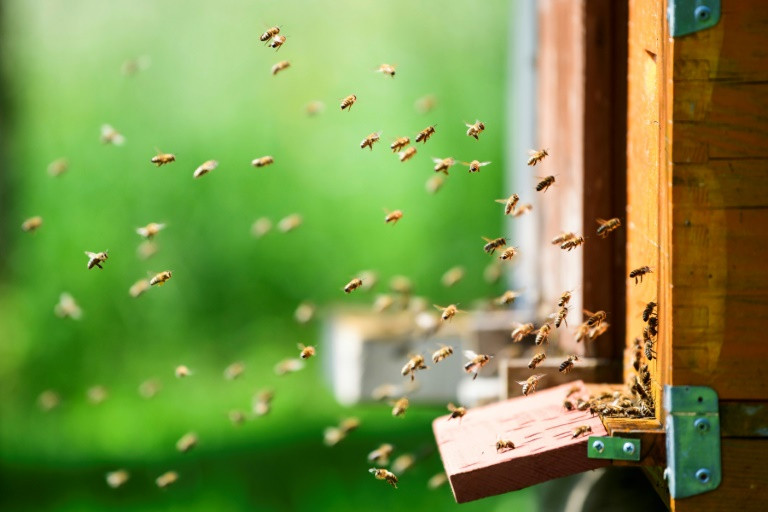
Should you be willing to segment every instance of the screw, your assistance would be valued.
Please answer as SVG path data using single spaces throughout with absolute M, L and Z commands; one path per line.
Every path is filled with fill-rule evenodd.
M 700 22 L 705 22 L 710 19 L 711 15 L 711 9 L 706 6 L 700 6 L 695 9 L 694 14 L 695 18 Z
M 635 447 L 631 442 L 627 442 L 623 445 L 622 449 L 625 454 L 632 455 L 635 451 Z
M 702 468 L 696 471 L 695 475 L 696 477 L 700 482 L 705 484 L 708 483 L 711 477 L 711 473 L 708 469 Z
M 694 426 L 700 433 L 704 433 L 709 431 L 710 429 L 710 425 L 709 421 L 705 418 L 699 418 L 694 421 Z
M 598 453 L 603 453 L 605 448 L 604 442 L 600 441 L 595 441 L 592 446 Z

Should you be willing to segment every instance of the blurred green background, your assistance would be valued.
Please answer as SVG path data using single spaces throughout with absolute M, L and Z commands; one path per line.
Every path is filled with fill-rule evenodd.
M 335 403 L 316 359 L 299 373 L 278 378 L 271 369 L 279 359 L 297 356 L 296 342 L 317 343 L 322 320 L 301 327 L 293 319 L 293 310 L 306 299 L 326 310 L 338 304 L 369 304 L 372 293 L 343 294 L 341 287 L 361 269 L 376 269 L 384 283 L 396 273 L 412 278 L 417 292 L 435 303 L 466 303 L 501 292 L 481 279 L 487 260 L 480 237 L 500 234 L 502 185 L 506 57 L 511 6 L 505 0 L 418 2 L 187 0 L 5 0 L 2 5 L 3 125 L 0 298 L 0 507 L 4 510 L 382 510 L 446 510 L 456 508 L 448 486 L 429 492 L 425 481 L 442 469 L 431 432 L 431 419 L 446 412 L 442 406 L 412 408 L 403 420 L 393 419 L 386 404 L 344 408 Z M 396 451 L 426 454 L 401 480 L 397 492 L 367 473 L 366 454 L 383 441 L 396 444 Z M 473 176 L 457 165 L 436 196 L 424 191 L 434 156 L 494 162 Z M 437 123 L 437 132 L 410 162 L 400 163 L 387 147 L 392 139 Z M 252 393 L 266 387 L 276 390 L 272 414 L 234 426 L 226 416 L 231 409 L 249 410 Z M 281 218 L 297 211 L 304 224 L 292 233 L 271 232 L 257 241 L 249 232 L 256 217 Z M 532 506 L 533 494 L 524 491 L 461 506 L 462 510 L 507 510 Z M 154 221 L 169 225 L 157 236 L 158 253 L 146 261 L 137 258 L 135 228 Z M 361 418 L 362 427 L 333 449 L 322 445 L 322 430 L 347 415 Z M 136 279 L 172 268 L 172 281 L 134 300 L 127 292 Z M 84 312 L 80 321 L 55 317 L 52 310 L 62 292 L 72 293 Z M 288 39 L 278 53 L 258 41 L 259 34 L 276 23 Z M 440 275 L 455 264 L 467 267 L 467 278 L 450 290 L 440 284 Z M 122 147 L 99 144 L 101 124 L 110 123 L 127 138 Z M 104 270 L 87 271 L 84 251 L 110 249 Z M 130 470 L 131 478 L 123 488 L 109 489 L 103 474 L 118 467 Z M 189 430 L 199 434 L 200 445 L 186 455 L 176 452 L 175 441 Z M 152 64 L 131 77 L 120 73 L 123 61 L 148 55 Z M 60 406 L 42 412 L 36 399 L 47 388 L 60 393 Z M 138 384 L 154 376 L 163 388 L 151 401 L 139 396 Z M 478 142 L 466 136 L 463 121 L 484 120 L 487 129 Z M 244 361 L 247 370 L 239 380 L 226 382 L 221 373 L 233 361 Z M 157 169 L 149 161 L 157 148 L 176 154 L 177 162 Z M 160 491 L 153 479 L 171 468 L 181 475 L 176 485 Z M 106 386 L 110 396 L 98 406 L 87 401 L 86 390 L 96 384 Z M 50 161 L 67 157 L 70 170 L 56 179 L 45 171 Z M 207 159 L 218 159 L 220 168 L 195 181 L 191 172 Z M 414 100 L 433 93 L 438 105 L 427 115 L 414 110 Z M 45 224 L 35 233 L 23 233 L 18 226 L 33 214 L 42 216 Z M 364 136 L 380 129 L 384 135 L 372 152 L 358 148 Z M 403 220 L 395 227 L 383 223 L 383 208 L 404 210 Z M 359 98 L 351 112 L 339 112 L 339 99 L 353 92 Z M 321 115 L 309 118 L 303 109 L 313 99 L 326 103 Z M 268 154 L 276 158 L 273 166 L 254 170 L 249 161 Z M 395 79 L 373 71 L 384 62 L 398 65 Z M 179 363 L 189 366 L 195 375 L 179 381 L 172 372 Z M 271 77 L 271 65 L 286 58 L 293 67 Z

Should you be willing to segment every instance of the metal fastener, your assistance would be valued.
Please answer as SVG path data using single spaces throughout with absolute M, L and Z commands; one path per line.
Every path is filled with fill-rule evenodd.
M 694 421 L 694 426 L 698 431 L 702 433 L 707 432 L 710 430 L 710 422 L 705 418 L 699 418 Z
M 634 453 L 635 449 L 634 445 L 630 442 L 628 442 L 624 444 L 622 448 L 623 452 L 630 455 Z
M 593 447 L 598 453 L 602 453 L 604 451 L 605 447 L 604 443 L 601 441 L 596 441 L 593 443 Z
M 711 477 L 711 473 L 708 469 L 702 468 L 696 471 L 695 475 L 697 479 L 701 482 L 705 484 L 708 483 Z
M 712 13 L 710 8 L 706 6 L 697 6 L 694 12 L 695 19 L 700 22 L 704 22 L 710 19 Z

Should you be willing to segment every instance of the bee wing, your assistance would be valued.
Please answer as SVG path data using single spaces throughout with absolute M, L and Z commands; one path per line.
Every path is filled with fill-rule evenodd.
M 95 253 L 88 251 L 84 251 L 86 255 L 90 258 L 95 258 L 97 255 L 97 253 Z
M 471 166 L 471 162 L 461 161 L 462 164 L 466 166 Z
M 482 162 L 478 165 L 481 166 L 486 166 L 490 164 L 491 162 L 492 161 L 488 161 L 486 162 Z
M 471 360 L 476 358 L 479 355 L 474 352 L 475 351 L 469 350 L 464 350 L 463 352 L 465 356 L 466 357 Z
M 443 161 L 443 159 L 435 157 L 432 157 L 433 162 L 436 163 L 442 163 Z
M 590 316 L 590 317 L 596 314 L 586 309 L 583 309 L 583 313 L 586 315 Z
M 495 202 L 502 204 L 506 204 L 508 200 L 506 199 L 496 199 Z
M 307 347 L 302 343 L 298 343 L 297 346 L 299 350 L 303 350 Z
M 453 412 L 456 410 L 456 406 L 451 402 L 450 401 L 447 405 L 447 409 L 452 412 Z
M 481 237 L 484 241 L 489 242 L 489 243 L 493 241 L 494 240 L 485 237 Z
M 517 383 L 521 385 L 523 385 L 527 384 L 527 381 L 514 381 Z
M 606 224 L 608 221 L 604 219 L 600 218 L 595 218 L 596 222 L 601 225 L 601 226 Z
M 539 152 L 538 150 L 530 149 L 528 151 L 528 155 L 530 156 L 534 156 L 538 154 Z

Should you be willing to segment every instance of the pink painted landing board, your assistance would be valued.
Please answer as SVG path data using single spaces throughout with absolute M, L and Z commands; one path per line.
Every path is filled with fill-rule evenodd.
M 460 503 L 519 489 L 541 482 L 590 470 L 609 465 L 611 461 L 587 458 L 587 442 L 589 435 L 606 437 L 607 433 L 598 416 L 593 416 L 587 411 L 566 411 L 562 405 L 566 395 L 576 385 L 582 389 L 571 397 L 574 402 L 577 397 L 588 398 L 588 393 L 581 380 L 566 384 L 485 406 L 470 409 L 461 420 L 448 420 L 450 415 L 440 417 L 433 421 L 433 429 L 440 454 L 456 500 Z M 495 446 L 498 436 L 514 442 L 516 449 L 497 454 Z M 590 425 L 593 431 L 574 439 L 573 430 L 582 425 Z

